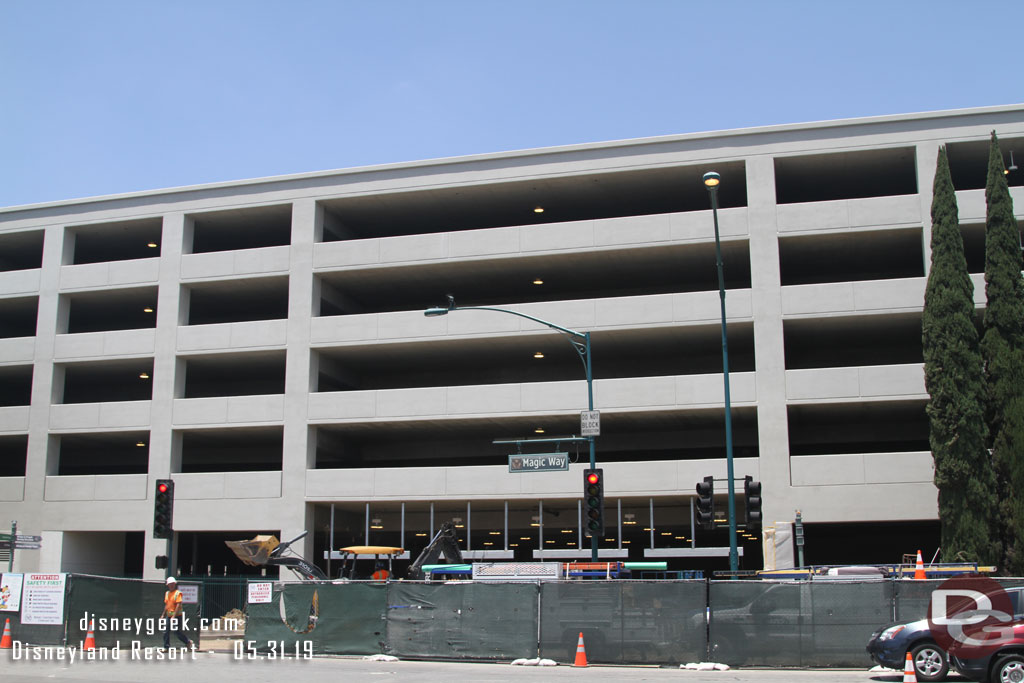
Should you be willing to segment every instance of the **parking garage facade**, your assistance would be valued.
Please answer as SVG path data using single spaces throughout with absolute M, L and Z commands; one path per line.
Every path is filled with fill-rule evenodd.
M 719 171 L 736 474 L 762 481 L 767 535 L 740 526 L 744 568 L 776 560 L 770 539 L 786 533 L 798 509 L 807 525 L 807 562 L 899 562 L 902 553 L 937 545 L 937 512 L 926 416 L 920 327 L 928 259 L 932 175 L 939 146 L 948 149 L 978 311 L 983 308 L 984 181 L 989 133 L 996 129 L 1005 155 L 1024 139 L 1024 109 L 999 107 L 626 141 L 319 173 L 0 210 L 0 517 L 44 538 L 42 550 L 19 553 L 15 568 L 158 577 L 153 560 L 169 548 L 151 535 L 155 479 L 175 479 L 173 570 L 185 576 L 246 573 L 221 543 L 268 532 L 285 539 L 310 531 L 295 547 L 327 570 L 328 549 L 364 543 L 405 547 L 413 558 L 443 521 L 454 521 L 467 558 L 564 561 L 591 557 L 579 506 L 587 449 L 574 440 L 587 397 L 581 361 L 563 335 L 515 316 L 472 310 L 429 319 L 422 312 L 454 295 L 458 305 L 509 308 L 592 335 L 594 407 L 602 412 L 596 459 L 606 472 L 606 532 L 600 541 L 600 559 L 665 560 L 673 570 L 726 568 L 727 533 L 693 528 L 694 484 L 714 475 L 720 516 L 724 515 L 725 442 L 719 298 L 711 211 L 702 173 Z M 568 453 L 568 472 L 513 473 L 508 458 L 538 452 Z M 1023 177 L 1007 176 L 1021 214 Z

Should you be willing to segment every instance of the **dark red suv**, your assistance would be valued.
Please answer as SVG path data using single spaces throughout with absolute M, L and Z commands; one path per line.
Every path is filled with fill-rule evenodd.
M 985 683 L 1024 683 L 1024 623 L 1013 623 L 1013 636 L 990 653 L 981 657 L 966 659 L 950 654 L 949 659 L 950 663 L 956 671 L 968 679 Z

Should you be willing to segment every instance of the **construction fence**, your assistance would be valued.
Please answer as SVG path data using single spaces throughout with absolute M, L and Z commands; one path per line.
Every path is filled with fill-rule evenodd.
M 395 582 L 295 583 L 251 581 L 242 648 L 266 651 L 350 655 L 391 654 L 401 658 L 492 661 L 542 657 L 565 663 L 574 662 L 579 634 L 584 634 L 588 662 L 614 664 L 676 664 L 694 661 L 716 661 L 738 666 L 820 667 L 871 667 L 864 647 L 873 631 L 890 622 L 925 618 L 930 594 L 941 580 L 890 579 L 866 581 L 677 581 L 595 580 L 539 582 Z M 85 638 L 86 613 L 109 622 L 143 623 L 161 613 L 164 585 L 154 582 L 68 575 L 62 625 L 21 624 L 18 612 L 0 612 L 0 619 L 10 617 L 15 640 L 33 644 L 77 644 Z M 96 630 L 97 647 L 160 646 L 163 633 L 132 629 Z M 196 641 L 198 620 L 222 615 L 200 615 L 201 596 L 186 608 Z M 1024 579 L 1002 580 L 1006 587 L 1024 585 Z

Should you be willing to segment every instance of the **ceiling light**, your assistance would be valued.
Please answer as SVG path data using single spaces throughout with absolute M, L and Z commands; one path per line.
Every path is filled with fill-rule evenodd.
M 545 431 L 543 427 L 538 427 L 533 431 L 538 434 L 542 434 L 546 432 Z
M 556 542 L 553 540 L 546 540 L 545 543 L 548 544 L 553 544 Z
M 519 544 L 515 543 L 511 543 L 510 545 L 509 543 L 509 547 L 514 547 L 512 548 L 519 547 Z
M 418 537 L 425 537 L 429 534 L 425 533 L 422 533 L 416 533 L 415 536 Z
M 488 541 L 489 542 L 484 542 L 484 545 L 487 546 L 493 546 L 493 543 Z
M 146 445 L 146 443 L 142 441 L 140 441 L 136 443 L 137 448 L 138 447 L 145 447 Z
M 542 285 L 544 284 L 544 280 L 540 278 L 536 278 L 531 282 L 535 285 Z
M 572 534 L 574 530 L 570 529 L 563 529 L 562 528 L 561 533 L 566 534 Z
M 520 540 L 531 540 L 532 537 L 520 537 L 519 541 Z
M 141 374 L 140 372 L 139 378 L 144 379 L 149 379 L 150 377 L 149 373 L 143 372 Z
M 456 524 L 455 527 L 461 529 L 461 528 L 465 528 L 465 525 L 463 524 Z
M 147 247 L 151 248 L 155 248 L 159 245 L 157 243 L 153 242 L 149 242 L 147 245 Z
M 488 533 L 490 534 L 489 535 L 497 536 L 502 534 L 502 532 L 498 531 L 492 531 Z
M 533 354 L 534 359 L 542 359 L 545 357 L 543 352 L 538 351 Z
M 543 213 L 545 209 L 541 206 L 535 206 L 533 210 L 534 213 L 539 214 Z
M 142 310 L 146 313 L 151 313 L 153 312 L 153 308 L 151 307 L 146 307 Z

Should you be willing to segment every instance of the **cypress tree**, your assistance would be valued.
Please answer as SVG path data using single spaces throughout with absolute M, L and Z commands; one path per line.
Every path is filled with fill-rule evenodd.
M 1024 572 L 1024 558 L 1018 544 L 1019 531 L 1024 525 L 1019 509 L 1018 490 L 1010 484 L 1024 476 L 1016 471 L 1024 467 L 1024 437 L 1011 432 L 1024 429 L 1024 425 L 1018 416 L 1009 416 L 1009 410 L 1018 411 L 1016 403 L 1024 397 L 1022 382 L 1022 350 L 1024 346 L 1024 281 L 1021 276 L 1022 261 L 1019 236 L 1004 171 L 1004 163 L 994 130 L 991 137 L 986 192 L 985 278 L 987 303 L 981 347 L 985 365 L 987 392 L 987 415 L 992 444 L 992 456 L 1000 484 L 1000 532 L 1004 553 L 1000 565 L 1005 572 L 1014 573 Z
M 995 524 L 997 508 L 994 473 L 986 446 L 986 428 L 984 416 L 984 377 L 977 330 L 974 324 L 973 284 L 969 275 L 959 226 L 958 209 L 946 154 L 943 148 L 939 153 L 933 189 L 931 248 L 931 261 L 922 320 L 922 333 L 926 387 L 930 397 L 926 410 L 929 420 L 929 438 L 935 465 L 935 484 L 937 488 L 943 560 L 948 561 L 966 560 L 987 563 L 997 560 Z

